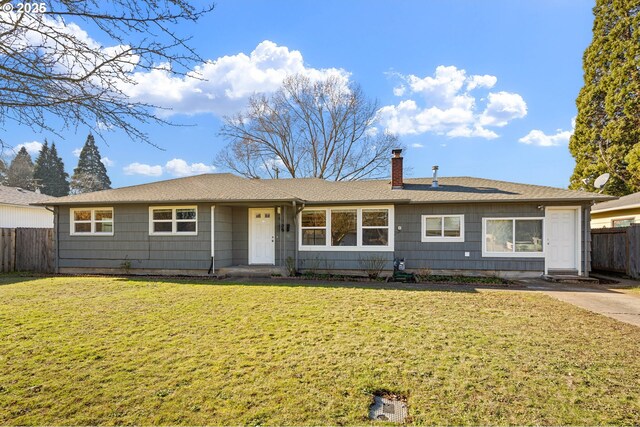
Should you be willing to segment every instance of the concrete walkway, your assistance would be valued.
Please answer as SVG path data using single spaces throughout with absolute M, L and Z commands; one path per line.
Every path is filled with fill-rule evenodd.
M 619 285 L 599 285 L 595 286 L 554 284 L 538 279 L 525 282 L 527 289 L 535 291 L 540 291 L 558 300 L 572 304 L 593 312 L 600 314 L 640 327 L 640 293 L 626 292 L 624 287 L 616 287 Z M 639 281 L 635 282 L 636 286 L 640 285 Z M 627 283 L 626 287 L 635 283 Z

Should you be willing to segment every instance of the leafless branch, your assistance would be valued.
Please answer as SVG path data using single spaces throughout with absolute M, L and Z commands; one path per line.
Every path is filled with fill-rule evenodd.
M 65 129 L 86 126 L 98 135 L 111 128 L 121 129 L 133 139 L 152 143 L 140 125 L 148 123 L 171 124 L 156 115 L 157 107 L 133 100 L 127 95 L 127 88 L 135 84 L 133 72 L 162 68 L 176 75 L 186 75 L 195 64 L 204 61 L 189 44 L 190 37 L 180 35 L 175 30 L 176 25 L 186 22 L 196 22 L 213 9 L 213 3 L 196 8 L 186 0 L 113 0 L 107 3 L 97 0 L 49 0 L 44 13 L 22 11 L 0 12 L 0 129 L 11 122 L 30 127 L 37 131 L 45 130 L 57 133 Z M 52 125 L 52 117 L 60 120 L 62 125 Z M 81 30 L 85 28 L 92 30 L 91 38 Z M 10 0 L 0 0 L 0 7 L 9 4 Z M 106 40 L 107 46 L 100 45 L 96 40 Z
M 339 181 L 388 176 L 388 157 L 391 149 L 398 146 L 397 136 L 375 130 L 375 123 L 377 106 L 367 98 L 359 86 L 347 83 L 339 77 L 330 77 L 325 80 L 314 81 L 302 75 L 295 75 L 287 78 L 280 89 L 270 96 L 256 95 L 251 98 L 247 110 L 237 115 L 226 118 L 220 134 L 230 142 L 217 159 L 218 165 L 251 178 L 273 177 L 271 165 L 280 164 L 291 177 L 315 177 Z

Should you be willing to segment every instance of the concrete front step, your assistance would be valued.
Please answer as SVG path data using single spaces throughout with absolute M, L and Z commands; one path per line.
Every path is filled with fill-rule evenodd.
M 599 284 L 599 280 L 595 278 L 575 275 L 554 274 L 543 275 L 543 279 L 550 282 L 558 283 L 562 283 L 579 284 L 579 283 L 586 284 Z
M 276 276 L 287 277 L 288 275 L 286 267 L 272 266 L 252 266 L 242 265 L 240 266 L 235 266 L 219 268 L 215 272 L 218 277 L 256 277 L 260 278 Z

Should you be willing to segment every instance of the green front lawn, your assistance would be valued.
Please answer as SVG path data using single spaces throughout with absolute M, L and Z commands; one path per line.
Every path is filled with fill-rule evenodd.
M 394 289 L 383 284 L 353 286 L 337 283 L 333 286 L 240 285 L 166 282 L 89 277 L 28 279 L 15 277 L 0 277 L 0 424 L 181 424 L 251 424 L 272 425 L 365 424 L 372 392 L 382 390 L 407 396 L 411 424 L 636 424 L 640 418 L 640 329 L 573 307 L 540 294 L 509 291 L 428 291 L 415 286 Z

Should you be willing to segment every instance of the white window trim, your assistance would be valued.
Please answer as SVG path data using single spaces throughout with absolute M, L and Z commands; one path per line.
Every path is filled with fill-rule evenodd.
M 615 224 L 613 224 L 617 221 L 631 221 L 631 224 L 634 224 L 636 222 L 636 218 L 633 216 L 623 216 L 625 217 L 611 218 L 611 221 L 610 219 L 611 228 L 617 228 Z
M 347 252 L 351 251 L 364 252 L 390 252 L 394 251 L 394 232 L 395 228 L 394 221 L 394 205 L 376 205 L 368 206 L 358 205 L 356 206 L 333 206 L 329 207 L 323 206 L 309 206 L 298 213 L 298 234 L 299 238 L 298 247 L 299 251 L 308 251 Z M 374 246 L 362 245 L 362 209 L 388 209 L 388 245 L 384 246 Z M 357 246 L 331 246 L 331 210 L 355 210 L 357 211 Z M 314 245 L 302 245 L 302 231 L 303 229 L 301 220 L 302 212 L 306 210 L 310 211 L 317 210 L 324 210 L 326 213 L 326 242 L 324 246 Z M 311 229 L 324 229 L 324 227 L 304 227 Z M 367 228 L 385 228 L 384 226 L 366 227 Z
M 421 215 L 421 242 L 465 242 L 465 233 L 464 214 L 449 214 L 433 215 Z M 458 217 L 460 220 L 460 236 L 456 237 L 448 236 L 426 236 L 426 218 L 442 218 L 442 232 L 444 233 L 444 217 Z
M 515 220 L 538 220 L 542 221 L 543 238 L 545 236 L 546 230 L 546 223 L 544 217 L 493 217 L 489 218 L 482 218 L 482 257 L 518 258 L 545 258 L 545 245 L 543 241 L 541 252 L 515 252 L 515 247 L 513 252 L 488 252 L 486 248 L 486 225 L 487 221 L 496 220 L 513 220 L 515 229 Z
M 172 206 L 149 206 L 149 236 L 196 236 L 198 233 L 198 223 L 199 213 L 196 205 L 180 206 L 170 205 Z M 171 221 L 165 220 L 159 220 L 155 222 L 172 222 L 172 232 L 154 232 L 153 227 L 154 220 L 153 219 L 153 210 L 157 210 L 159 209 L 172 209 L 172 217 Z M 195 209 L 196 215 L 195 221 L 177 221 L 176 216 L 176 209 Z M 177 232 L 177 222 L 195 222 L 195 231 L 183 232 Z
M 115 228 L 115 218 L 114 211 L 113 207 L 86 207 L 82 208 L 70 208 L 70 236 L 113 236 Z M 99 211 L 102 210 L 106 210 L 111 211 L 112 216 L 111 221 L 106 221 L 102 220 L 96 221 L 95 218 L 95 211 Z M 91 221 L 76 221 L 73 214 L 77 211 L 91 211 Z M 112 226 L 112 232 L 95 232 L 95 223 L 104 223 L 106 222 L 111 222 Z M 75 223 L 91 223 L 91 232 L 75 232 Z

